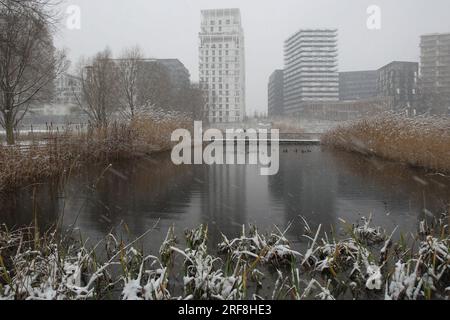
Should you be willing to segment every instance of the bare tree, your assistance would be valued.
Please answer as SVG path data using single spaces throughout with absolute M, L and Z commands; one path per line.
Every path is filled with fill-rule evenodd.
M 172 102 L 172 95 L 173 89 L 167 69 L 156 60 L 150 59 L 144 59 L 142 51 L 137 46 L 132 48 L 124 50 L 122 56 L 117 60 L 118 78 L 121 109 L 127 118 L 134 118 L 137 109 L 144 111 L 154 107 L 167 110 Z
M 107 127 L 114 112 L 118 111 L 119 103 L 118 101 L 119 97 L 117 75 L 118 73 L 116 64 L 112 59 L 112 52 L 108 49 L 106 49 L 87 61 L 81 61 L 79 65 L 79 76 L 81 83 L 81 94 L 76 96 L 79 106 L 88 116 L 93 123 L 99 127 Z
M 117 62 L 119 91 L 120 95 L 119 100 L 122 112 L 126 118 L 134 119 L 137 108 L 141 107 L 147 103 L 142 97 L 143 92 L 146 88 L 141 82 L 146 80 L 146 78 L 141 76 L 143 69 L 143 55 L 139 47 L 137 46 L 129 49 L 125 49 L 123 53 Z
M 139 82 L 140 90 L 144 95 L 147 100 L 150 101 L 151 105 L 161 109 L 169 109 L 171 102 L 171 96 L 173 88 L 168 71 L 164 66 L 157 62 L 150 63 L 146 63 L 140 76 L 142 78 Z
M 188 115 L 195 120 L 203 120 L 206 118 L 204 114 L 204 96 L 203 92 L 198 85 L 192 84 L 186 87 L 182 88 L 175 91 L 172 96 L 172 108 L 177 111 L 181 112 Z
M 48 102 L 52 97 L 53 80 L 66 69 L 66 61 L 64 52 L 57 51 L 54 47 L 51 32 L 51 28 L 49 20 L 51 13 L 48 9 L 45 1 L 35 0 L 14 1 L 10 0 L 1 0 L 0 7 L 0 125 L 6 130 L 7 144 L 14 144 L 14 131 L 29 109 L 31 105 Z

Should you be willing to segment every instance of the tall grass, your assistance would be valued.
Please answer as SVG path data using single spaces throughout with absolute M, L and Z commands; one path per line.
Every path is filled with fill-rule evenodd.
M 374 155 L 391 160 L 403 162 L 415 166 L 422 167 L 437 171 L 450 172 L 450 118 L 420 117 L 410 118 L 394 113 L 385 113 L 377 116 L 366 118 L 340 126 L 326 133 L 322 138 L 323 144 L 337 147 L 349 151 L 370 155 Z
M 170 140 L 172 131 L 178 128 L 188 128 L 192 125 L 187 119 L 172 117 L 164 119 L 155 119 L 151 117 L 140 117 L 139 119 L 122 123 L 114 122 L 106 128 L 87 125 L 83 128 L 67 126 L 64 130 L 55 130 L 51 127 L 46 133 L 28 134 L 28 144 L 23 144 L 11 146 L 0 146 L 0 191 L 35 183 L 51 177 L 56 177 L 69 173 L 85 163 L 108 163 L 114 160 L 127 159 L 141 157 L 156 152 L 171 150 L 172 144 Z

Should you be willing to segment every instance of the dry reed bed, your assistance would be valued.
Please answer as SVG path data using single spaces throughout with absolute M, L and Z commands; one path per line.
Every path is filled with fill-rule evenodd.
M 357 152 L 368 155 L 374 155 L 391 160 L 407 163 L 411 165 L 444 172 L 450 172 L 450 119 L 445 117 L 441 118 L 433 117 L 423 117 L 409 118 L 395 113 L 387 113 L 377 116 L 363 119 L 340 126 L 326 133 L 322 138 L 322 143 L 348 151 Z
M 158 120 L 143 117 L 139 120 L 127 123 L 114 123 L 106 128 L 99 128 L 89 125 L 85 131 L 69 129 L 62 131 L 50 131 L 44 135 L 40 133 L 36 138 L 31 135 L 31 141 L 29 145 L 0 146 L 0 191 L 13 189 L 24 185 L 38 182 L 48 178 L 60 176 L 65 173 L 67 174 L 84 163 L 89 162 L 108 163 L 114 160 L 127 159 L 141 157 L 156 152 L 169 150 L 172 146 L 170 139 L 171 133 L 178 128 L 188 128 L 191 124 L 187 120 L 174 118 Z

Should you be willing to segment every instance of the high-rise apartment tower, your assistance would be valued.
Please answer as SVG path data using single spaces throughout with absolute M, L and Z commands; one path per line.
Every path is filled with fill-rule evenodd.
M 245 117 L 245 57 L 244 34 L 241 22 L 241 15 L 239 9 L 214 9 L 201 11 L 201 25 L 199 51 L 199 74 L 200 86 L 204 92 L 205 100 L 205 117 L 212 123 L 242 122 Z

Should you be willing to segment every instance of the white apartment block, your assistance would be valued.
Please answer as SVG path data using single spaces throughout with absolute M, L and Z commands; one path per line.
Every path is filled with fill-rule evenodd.
M 339 101 L 339 81 L 338 66 L 337 29 L 303 29 L 293 35 L 285 41 L 284 49 L 285 53 L 284 86 L 284 106 L 286 114 L 301 114 L 303 103 Z
M 241 15 L 239 9 L 213 9 L 213 10 L 201 10 L 201 26 L 199 50 L 199 74 L 200 86 L 204 90 L 205 102 L 205 115 L 211 123 L 243 122 L 245 115 L 245 57 L 244 34 L 241 22 Z

